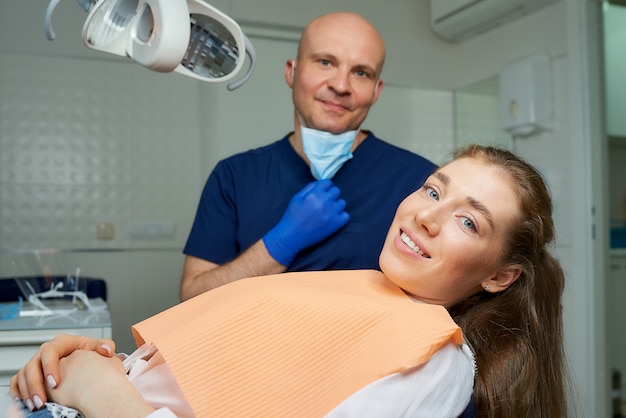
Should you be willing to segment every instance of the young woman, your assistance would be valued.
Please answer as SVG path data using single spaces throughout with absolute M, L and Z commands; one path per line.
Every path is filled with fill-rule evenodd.
M 240 416 L 259 415 L 456 417 L 461 414 L 473 394 L 478 417 L 566 417 L 561 301 L 564 273 L 547 249 L 554 237 L 551 198 L 539 172 L 513 154 L 493 147 L 471 146 L 458 152 L 454 160 L 438 169 L 419 190 L 409 196 L 399 205 L 380 256 L 381 272 L 363 270 L 297 273 L 246 279 L 203 294 L 136 325 L 133 330 L 140 348 L 122 363 L 113 353 L 113 341 L 64 336 L 42 346 L 40 351 L 11 381 L 11 395 L 25 400 L 30 409 L 40 408 L 47 399 L 77 408 L 87 416 Z

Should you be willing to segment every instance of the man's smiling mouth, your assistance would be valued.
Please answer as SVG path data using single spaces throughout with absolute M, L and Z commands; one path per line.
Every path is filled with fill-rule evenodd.
M 416 253 L 422 256 L 427 258 L 431 258 L 430 256 L 425 253 L 411 240 L 407 234 L 402 231 L 401 232 L 401 238 L 404 243 Z

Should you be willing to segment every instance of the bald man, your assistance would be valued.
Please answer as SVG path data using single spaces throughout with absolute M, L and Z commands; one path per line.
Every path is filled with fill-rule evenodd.
M 186 256 L 180 290 L 181 299 L 185 300 L 209 290 L 242 278 L 293 271 L 349 269 L 379 269 L 378 258 L 388 226 L 400 201 L 419 187 L 436 166 L 425 158 L 382 141 L 370 131 L 360 129 L 370 109 L 377 101 L 383 89 L 381 74 L 385 58 L 385 43 L 376 28 L 360 15 L 353 13 L 331 13 L 316 18 L 304 28 L 298 47 L 297 58 L 287 60 L 284 69 L 285 82 L 291 88 L 294 107 L 294 130 L 281 139 L 266 146 L 235 155 L 219 162 L 205 184 L 192 228 L 183 252 Z

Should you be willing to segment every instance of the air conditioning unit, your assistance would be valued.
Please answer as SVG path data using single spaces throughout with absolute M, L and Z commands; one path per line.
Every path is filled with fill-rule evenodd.
M 431 27 L 436 34 L 442 38 L 454 42 L 461 41 L 514 20 L 552 4 L 559 0 L 430 0 Z

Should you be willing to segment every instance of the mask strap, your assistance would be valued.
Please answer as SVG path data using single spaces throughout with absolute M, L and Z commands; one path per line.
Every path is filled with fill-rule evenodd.
M 310 129 L 305 123 L 302 118 L 299 112 L 296 109 L 296 112 L 295 112 L 298 118 L 300 125 L 300 126 L 305 128 Z

